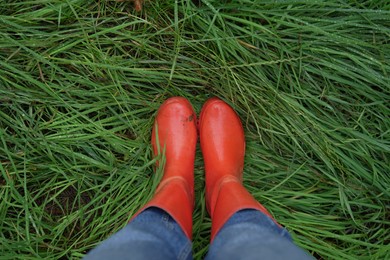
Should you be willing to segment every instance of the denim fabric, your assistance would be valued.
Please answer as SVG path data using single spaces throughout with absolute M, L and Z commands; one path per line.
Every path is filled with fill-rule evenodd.
M 147 209 L 142 212 L 135 218 L 124 228 L 103 242 L 97 247 L 88 253 L 85 257 L 86 260 L 93 259 L 111 260 L 122 259 L 184 259 L 192 259 L 192 243 L 186 236 L 178 224 L 164 211 L 158 208 L 152 208 Z
M 111 260 L 122 259 L 192 259 L 192 244 L 181 229 L 179 225 L 163 210 L 156 208 L 148 208 L 131 221 L 127 226 L 106 240 L 96 248 L 89 252 L 84 259 L 107 259 Z M 249 209 L 240 211 L 235 214 L 229 219 L 218 233 L 210 247 L 206 259 L 297 259 L 314 259 L 303 250 L 294 244 L 287 230 L 278 226 L 266 215 L 256 210 Z
M 248 209 L 237 212 L 229 219 L 217 234 L 209 248 L 209 252 L 205 259 L 243 259 L 247 260 L 252 259 L 270 259 L 274 260 L 281 259 L 315 259 L 293 243 L 290 235 L 287 230 L 279 226 L 270 218 L 261 212 L 253 209 Z

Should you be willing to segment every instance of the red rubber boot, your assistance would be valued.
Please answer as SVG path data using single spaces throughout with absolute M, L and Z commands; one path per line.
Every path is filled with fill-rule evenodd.
M 245 141 L 243 128 L 240 119 L 233 109 L 228 104 L 217 98 L 211 98 L 203 106 L 199 120 L 199 124 L 200 142 L 205 164 L 206 192 L 206 202 L 207 208 L 212 220 L 211 242 L 218 232 L 230 217 L 235 213 L 244 209 L 256 209 L 264 213 L 272 218 L 268 211 L 258 202 L 249 193 L 242 184 L 243 169 L 245 150 Z
M 173 97 L 165 101 L 160 107 L 153 127 L 151 140 L 155 157 L 159 149 L 161 154 L 165 148 L 165 165 L 163 177 L 157 188 L 154 196 L 136 215 L 150 207 L 156 207 L 164 210 L 176 221 L 185 233 L 187 237 L 191 240 L 192 236 L 192 215 L 194 204 L 194 161 L 197 138 L 196 121 L 196 115 L 189 101 L 181 97 Z M 157 141 L 158 139 L 160 148 L 158 149 Z

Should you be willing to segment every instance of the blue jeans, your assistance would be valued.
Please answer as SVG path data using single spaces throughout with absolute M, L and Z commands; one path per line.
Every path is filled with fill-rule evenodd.
M 84 259 L 107 259 L 111 260 L 118 259 L 192 259 L 192 246 L 191 242 L 185 235 L 178 224 L 163 210 L 156 208 L 148 208 L 131 221 L 125 228 L 116 233 L 86 255 Z M 314 258 L 293 243 L 291 237 L 286 229 L 280 227 L 272 221 L 269 217 L 257 210 L 248 209 L 237 212 L 229 219 L 218 233 L 210 247 L 206 259 L 312 259 Z

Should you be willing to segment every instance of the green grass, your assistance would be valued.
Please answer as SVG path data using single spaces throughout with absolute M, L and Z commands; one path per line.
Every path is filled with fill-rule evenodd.
M 199 7 L 188 1 L 147 1 L 142 13 L 134 13 L 131 2 L 72 0 L 5 0 L 0 7 L 0 259 L 58 258 L 79 258 L 100 242 L 124 226 L 134 213 L 152 197 L 155 185 L 150 142 L 151 128 L 157 108 L 169 96 L 184 96 L 190 100 L 198 113 L 206 99 L 216 95 L 228 102 L 240 115 L 246 132 L 247 146 L 244 183 L 249 190 L 291 233 L 296 243 L 319 259 L 384 259 L 390 257 L 390 6 L 389 1 L 276 1 L 244 0 L 224 1 L 202 0 Z M 195 166 L 196 184 L 196 203 L 194 215 L 194 258 L 201 259 L 207 251 L 211 224 L 204 202 L 204 170 L 201 154 L 198 148 Z

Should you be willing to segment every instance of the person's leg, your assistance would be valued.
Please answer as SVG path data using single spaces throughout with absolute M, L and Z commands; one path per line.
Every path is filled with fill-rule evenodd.
M 133 218 L 127 226 L 97 248 L 91 252 L 90 259 L 99 256 L 103 251 L 106 257 L 117 255 L 121 259 L 126 250 L 130 249 L 129 258 L 136 259 L 148 259 L 152 256 L 159 259 L 172 259 L 173 254 L 178 259 L 185 259 L 189 257 L 187 247 L 188 242 L 192 237 L 192 214 L 194 203 L 194 167 L 195 151 L 197 139 L 196 116 L 191 104 L 185 98 L 175 97 L 169 99 L 162 104 L 157 114 L 153 127 L 151 139 L 154 156 L 160 156 L 156 164 L 164 169 L 164 173 L 153 197 Z M 175 240 L 180 244 L 177 248 L 170 246 Z M 181 231 L 185 235 L 186 241 L 180 238 Z M 128 246 L 129 242 L 138 246 Z M 177 235 L 177 239 L 171 237 Z M 156 253 L 161 251 L 161 255 Z
M 274 260 L 281 259 L 295 259 L 299 260 L 312 259 L 314 258 L 308 254 L 303 250 L 294 244 L 291 237 L 285 228 L 281 227 L 277 224 L 269 217 L 260 211 L 251 209 L 236 212 L 224 225 L 216 235 L 210 247 L 206 259 L 270 259 Z
M 268 237 L 268 241 L 279 241 L 272 244 L 280 244 L 283 248 L 293 244 L 283 237 L 278 230 L 283 230 L 270 214 L 244 187 L 242 183 L 245 149 L 245 140 L 243 128 L 239 117 L 231 107 L 220 99 L 212 98 L 206 102 L 202 109 L 199 121 L 199 131 L 201 147 L 204 159 L 205 167 L 206 191 L 206 205 L 212 220 L 211 240 L 212 244 L 209 257 L 219 257 L 215 252 L 221 249 L 218 245 L 227 244 L 222 247 L 228 251 L 223 256 L 234 260 L 232 249 L 246 248 L 236 252 L 240 255 L 239 259 L 246 259 L 246 250 L 250 251 L 250 247 L 258 250 L 254 252 L 259 259 L 263 251 L 267 249 L 265 237 Z M 247 215 L 239 212 L 243 210 L 255 211 L 252 221 L 237 221 Z M 273 259 L 278 257 L 277 251 L 271 251 L 277 255 L 269 256 Z M 274 222 L 271 226 L 269 221 Z M 217 233 L 218 239 L 215 244 Z
M 136 217 L 124 228 L 106 240 L 86 255 L 85 260 L 93 259 L 97 260 L 110 259 L 108 260 L 125 259 L 192 259 L 192 246 L 191 242 L 180 227 L 172 217 L 164 211 L 158 208 L 151 207 L 145 210 Z
M 165 101 L 160 107 L 156 117 L 152 131 L 151 141 L 154 155 L 157 157 L 166 158 L 157 161 L 157 165 L 163 164 L 164 170 L 163 176 L 157 188 L 153 198 L 138 213 L 150 207 L 157 207 L 162 209 L 168 213 L 179 225 L 190 240 L 192 239 L 192 215 L 194 204 L 194 168 L 195 152 L 197 140 L 196 115 L 191 105 L 187 99 L 180 97 L 173 97 Z

